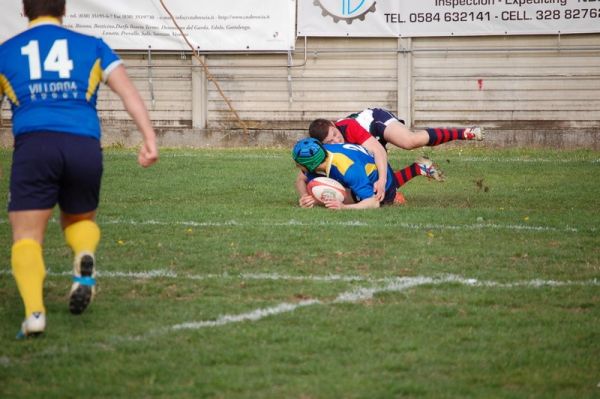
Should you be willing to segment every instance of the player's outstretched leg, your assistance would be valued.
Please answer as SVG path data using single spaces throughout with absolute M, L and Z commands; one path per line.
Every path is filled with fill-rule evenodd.
M 426 131 L 429 136 L 427 146 L 436 146 L 450 141 L 459 140 L 476 140 L 480 141 L 484 139 L 484 131 L 482 127 L 478 127 L 465 128 L 427 128 Z
M 466 141 L 467 140 L 475 140 L 480 141 L 484 140 L 485 136 L 485 132 L 483 127 L 475 126 L 465 129 L 464 136 Z
M 434 164 L 432 160 L 424 156 L 417 159 L 415 163 L 417 164 L 421 175 L 428 177 L 437 181 L 445 181 L 445 177 L 442 171 Z
M 433 179 L 437 181 L 444 181 L 445 179 L 443 172 L 432 162 L 432 160 L 426 157 L 420 157 L 416 162 L 405 168 L 394 172 L 399 188 L 417 176 L 425 176 Z
M 450 141 L 459 140 L 476 140 L 480 141 L 484 139 L 484 131 L 482 127 L 459 128 L 427 128 L 423 130 L 419 130 L 411 131 L 402 123 L 396 121 L 388 124 L 384 131 L 384 140 L 400 148 L 409 150 L 423 147 L 424 146 L 436 146 Z

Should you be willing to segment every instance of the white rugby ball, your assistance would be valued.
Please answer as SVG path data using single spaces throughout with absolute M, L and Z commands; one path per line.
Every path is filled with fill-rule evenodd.
M 323 204 L 326 199 L 332 198 L 339 200 L 337 201 L 343 202 L 346 196 L 346 191 L 343 185 L 337 181 L 333 179 L 326 177 L 317 177 L 310 181 L 307 185 L 308 193 L 312 195 L 316 200 Z

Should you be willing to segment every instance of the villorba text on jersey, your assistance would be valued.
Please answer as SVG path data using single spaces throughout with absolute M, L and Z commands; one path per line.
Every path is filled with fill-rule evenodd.
M 33 100 L 37 100 L 38 98 L 45 99 L 49 96 L 53 98 L 58 98 L 59 95 L 63 98 L 68 98 L 69 94 L 73 98 L 78 98 L 77 85 L 75 81 L 58 81 L 56 82 L 47 82 L 31 83 L 28 85 L 32 101 Z

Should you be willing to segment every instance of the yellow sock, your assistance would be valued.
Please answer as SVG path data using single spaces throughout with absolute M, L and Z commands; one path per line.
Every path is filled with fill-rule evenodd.
M 17 284 L 17 286 L 25 306 L 25 317 L 29 317 L 34 312 L 45 312 L 43 300 L 43 285 L 46 274 L 42 253 L 42 247 L 37 241 L 30 239 L 21 239 L 13 244 L 11 258 L 12 272 Z
M 76 256 L 83 252 L 94 254 L 97 246 L 100 240 L 100 230 L 97 224 L 90 220 L 85 220 L 83 221 L 77 222 L 67 227 L 64 231 L 65 239 L 67 243 L 72 249 Z

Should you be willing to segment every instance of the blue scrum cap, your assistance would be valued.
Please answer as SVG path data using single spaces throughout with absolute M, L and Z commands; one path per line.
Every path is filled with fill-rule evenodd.
M 292 155 L 295 162 L 305 167 L 312 173 L 326 158 L 326 152 L 323 146 L 317 139 L 311 138 L 303 138 L 296 143 L 292 151 Z

